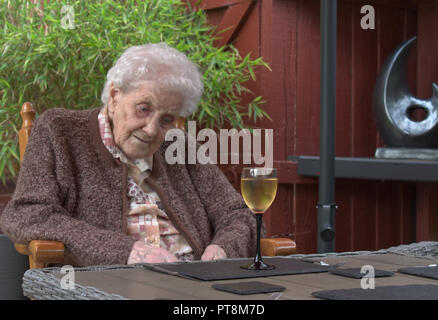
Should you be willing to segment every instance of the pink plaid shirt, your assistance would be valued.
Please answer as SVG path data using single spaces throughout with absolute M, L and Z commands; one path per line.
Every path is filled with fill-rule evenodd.
M 115 145 L 106 107 L 101 109 L 98 119 L 100 133 L 103 143 L 112 155 L 128 166 L 128 197 L 130 204 L 130 211 L 127 218 L 127 231 L 136 241 L 144 241 L 149 245 L 164 248 L 181 260 L 193 260 L 194 257 L 192 249 L 185 239 L 172 224 L 164 210 L 158 195 L 147 184 L 144 180 L 149 176 L 152 169 L 153 157 L 145 159 L 137 159 L 133 162 L 129 160 L 121 150 Z

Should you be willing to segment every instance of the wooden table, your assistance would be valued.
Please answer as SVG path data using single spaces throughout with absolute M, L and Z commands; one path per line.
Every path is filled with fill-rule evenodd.
M 92 290 L 109 295 L 105 298 L 151 299 L 204 300 L 263 300 L 275 298 L 283 300 L 298 300 L 317 299 L 312 296 L 312 292 L 323 290 L 361 288 L 361 279 L 348 278 L 328 273 L 317 273 L 297 275 L 276 276 L 259 278 L 212 281 L 201 281 L 188 279 L 149 270 L 139 269 L 133 269 L 125 266 L 124 269 L 104 269 L 97 271 L 75 272 L 75 279 L 76 289 L 68 292 L 68 289 L 63 297 L 59 292 L 54 293 L 54 298 L 69 299 L 76 299 L 72 295 L 75 290 Z M 307 258 L 317 262 L 322 261 L 331 265 L 339 263 L 344 263 L 341 268 L 361 267 L 365 265 L 370 265 L 377 269 L 391 271 L 396 273 L 392 277 L 375 278 L 375 287 L 394 285 L 429 284 L 438 285 L 438 280 L 424 278 L 395 272 L 402 267 L 415 266 L 426 266 L 438 262 L 430 258 L 407 256 L 390 253 L 370 254 Z M 247 295 L 238 295 L 217 290 L 210 287 L 216 283 L 228 283 L 250 281 L 254 280 L 284 286 L 286 290 L 275 296 L 271 293 Z M 66 275 L 58 272 L 51 272 L 52 282 Z M 41 268 L 40 273 L 45 270 Z

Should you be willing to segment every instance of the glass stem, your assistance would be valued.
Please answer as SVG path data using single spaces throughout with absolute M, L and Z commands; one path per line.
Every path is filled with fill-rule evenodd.
M 261 234 L 262 218 L 263 214 L 255 214 L 256 218 L 257 226 L 257 248 L 256 255 L 254 259 L 255 264 L 256 263 L 258 262 L 262 262 L 262 260 L 260 246 Z

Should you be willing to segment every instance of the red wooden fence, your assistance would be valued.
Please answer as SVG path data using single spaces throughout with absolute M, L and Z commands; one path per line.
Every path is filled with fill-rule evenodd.
M 262 56 L 270 65 L 273 71 L 259 70 L 257 81 L 249 85 L 256 95 L 261 94 L 267 101 L 265 107 L 274 121 L 265 120 L 259 123 L 262 128 L 274 128 L 274 154 L 275 166 L 280 168 L 280 186 L 277 197 L 271 209 L 265 216 L 270 235 L 289 234 L 296 240 L 299 252 L 316 252 L 317 211 L 318 191 L 317 179 L 301 177 L 296 174 L 296 163 L 286 161 L 288 155 L 319 155 L 319 127 L 320 19 L 319 0 L 272 0 L 256 1 L 232 0 L 203 1 L 202 7 L 207 10 L 211 23 L 224 27 L 232 27 L 226 38 L 217 44 L 233 43 L 244 56 L 250 51 L 254 56 Z M 418 34 L 418 13 L 425 9 L 431 21 L 438 17 L 436 10 L 418 8 L 433 1 L 355 1 L 339 0 L 338 6 L 336 145 L 336 156 L 373 157 L 376 148 L 383 145 L 372 116 L 372 90 L 381 65 L 391 51 L 405 40 Z M 434 211 L 437 203 L 433 203 L 430 193 L 434 186 L 413 183 L 354 180 L 336 180 L 336 201 L 339 207 L 336 217 L 336 251 L 363 250 L 372 250 L 415 241 L 420 238 L 434 237 L 433 232 L 418 230 L 419 225 L 426 229 L 435 217 L 429 213 Z M 361 17 L 360 8 L 366 4 L 374 6 L 376 15 L 376 30 L 363 30 L 360 25 Z M 410 59 L 408 75 L 413 93 L 417 91 L 417 71 L 429 68 L 427 63 L 417 67 L 417 55 L 414 49 Z M 228 167 L 223 169 L 238 188 L 239 167 Z M 425 83 L 431 88 L 430 75 Z M 428 46 L 426 42 L 419 39 L 420 45 Z M 429 61 L 436 55 L 427 54 Z M 428 188 L 429 193 L 422 192 L 423 188 Z M 427 91 L 425 96 L 432 94 Z

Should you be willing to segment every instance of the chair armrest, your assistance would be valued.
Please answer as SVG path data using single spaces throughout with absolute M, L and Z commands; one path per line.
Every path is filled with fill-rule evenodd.
M 296 253 L 296 243 L 292 240 L 288 238 L 262 238 L 261 241 L 261 252 L 262 256 L 284 256 L 294 254 Z
M 19 252 L 21 254 L 25 255 L 29 255 L 28 246 L 29 245 L 25 244 L 15 243 L 14 246 L 17 252 Z
M 40 240 L 32 240 L 28 245 L 24 244 L 15 244 L 16 250 L 20 253 L 29 256 L 29 263 L 31 269 L 38 268 L 43 268 L 49 263 L 62 263 L 64 260 L 64 243 L 56 241 Z
M 63 242 L 43 240 L 32 240 L 29 245 L 23 244 L 15 244 L 15 247 L 18 252 L 24 255 L 29 255 L 30 269 L 39 268 L 44 268 L 49 263 L 62 263 L 64 260 L 64 252 L 65 250 Z M 292 240 L 288 238 L 265 238 L 261 240 L 261 252 L 263 256 L 282 256 L 294 254 L 296 253 L 296 243 Z

